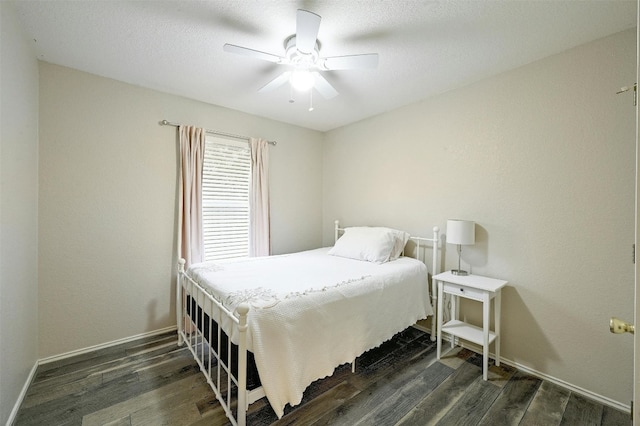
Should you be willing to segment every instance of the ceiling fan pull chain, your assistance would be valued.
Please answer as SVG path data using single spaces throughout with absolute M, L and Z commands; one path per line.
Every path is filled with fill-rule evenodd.
M 309 90 L 309 92 L 310 96 L 308 97 L 310 98 L 309 109 L 310 112 L 314 110 L 313 105 L 313 89 Z
M 294 103 L 295 101 L 294 95 L 294 91 L 293 87 L 290 82 L 289 86 L 290 88 L 290 92 L 289 103 Z

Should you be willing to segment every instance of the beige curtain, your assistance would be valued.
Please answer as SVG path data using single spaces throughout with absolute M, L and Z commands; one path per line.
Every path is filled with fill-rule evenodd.
M 251 163 L 252 174 L 251 178 L 250 213 L 250 234 L 249 255 L 253 257 L 258 256 L 266 256 L 270 255 L 270 218 L 269 193 L 269 185 L 268 178 L 269 174 L 268 143 L 266 140 L 257 138 L 250 138 Z
M 179 126 L 180 144 L 180 170 L 179 193 L 179 227 L 178 250 L 179 256 L 185 259 L 186 266 L 204 261 L 204 248 L 202 226 L 202 175 L 206 133 L 205 129 L 191 126 Z

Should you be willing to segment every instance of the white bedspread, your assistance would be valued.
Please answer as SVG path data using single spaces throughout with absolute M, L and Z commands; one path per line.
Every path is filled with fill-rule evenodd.
M 299 405 L 305 388 L 317 379 L 331 375 L 337 366 L 352 361 L 363 352 L 378 346 L 398 332 L 433 313 L 429 298 L 426 265 L 418 260 L 403 257 L 395 261 L 382 264 L 354 260 L 328 255 L 328 247 L 294 254 L 257 258 L 224 264 L 204 263 L 192 265 L 187 272 L 197 282 L 206 288 L 232 311 L 243 301 L 251 306 L 248 317 L 248 349 L 253 352 L 265 394 L 277 415 L 281 417 L 286 404 Z

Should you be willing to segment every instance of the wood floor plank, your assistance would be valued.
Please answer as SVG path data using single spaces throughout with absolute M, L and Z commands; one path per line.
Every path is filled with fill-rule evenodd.
M 525 426 L 535 426 L 542 425 L 555 426 L 560 424 L 571 393 L 570 391 L 566 389 L 547 381 L 543 381 L 524 415 L 520 425 Z
M 457 370 L 444 381 L 434 391 L 427 395 L 410 411 L 396 424 L 406 426 L 415 425 L 433 425 L 437 424 L 465 393 L 474 381 L 482 375 L 482 368 L 469 363 L 462 363 Z
M 296 425 L 302 422 L 308 425 L 316 424 L 322 416 L 328 411 L 332 411 L 349 399 L 361 392 L 351 384 L 344 381 L 314 398 L 310 401 L 297 409 L 293 410 L 278 420 L 271 423 L 275 426 Z
M 215 412 L 219 411 L 222 412 L 222 417 L 225 417 L 223 410 L 221 406 L 218 402 L 214 393 L 210 396 L 203 397 L 194 401 L 202 417 L 215 416 Z M 255 405 L 257 403 L 251 405 Z
M 120 419 L 118 419 L 104 423 L 103 426 L 131 426 L 131 420 L 130 416 L 127 416 Z
M 167 405 L 161 404 L 156 404 L 146 407 L 131 414 L 131 426 L 156 426 L 160 425 L 177 426 L 188 426 L 202 418 L 195 404 L 191 401 L 187 401 L 176 405 L 172 404 Z
M 391 383 L 398 386 L 396 392 L 391 392 L 384 388 L 379 389 L 385 396 L 369 413 L 361 418 L 355 425 L 372 425 L 395 424 L 403 418 L 406 413 L 417 405 L 424 397 L 430 393 L 452 374 L 453 370 L 443 364 L 435 363 L 406 383 L 396 382 Z
M 443 426 L 473 426 L 477 425 L 499 395 L 501 389 L 487 381 L 484 381 L 480 375 L 474 381 L 467 389 L 465 393 L 450 409 L 437 424 Z
M 189 426 L 231 426 L 230 421 L 226 417 L 222 409 L 214 413 L 210 413 L 198 420 L 190 424 Z M 246 424 L 251 425 L 250 422 Z
M 590 426 L 595 425 L 597 426 L 601 424 L 603 410 L 603 406 L 595 402 L 573 392 L 572 392 L 564 412 L 562 420 L 560 424 L 569 426 L 573 425 Z
M 203 375 L 198 374 L 189 376 L 181 380 L 151 390 L 147 392 L 120 402 L 114 403 L 102 409 L 91 412 L 83 417 L 83 426 L 88 426 L 101 425 L 106 422 L 127 416 L 149 406 L 155 406 L 166 401 L 173 395 L 180 395 L 188 398 L 206 393 L 211 392 Z
M 143 371 L 146 367 L 159 365 L 172 362 L 177 359 L 186 360 L 193 360 L 190 354 L 183 348 L 179 348 L 176 346 L 167 351 L 157 354 L 148 354 L 144 357 L 128 357 L 120 362 L 115 362 L 92 374 L 101 375 L 104 381 L 107 382 L 121 376 L 132 373 Z
M 140 381 L 149 380 L 159 376 L 165 376 L 171 374 L 176 371 L 180 371 L 184 369 L 189 369 L 193 367 L 193 360 L 185 350 L 183 352 L 167 359 L 163 359 L 151 364 L 142 366 L 134 370 L 138 375 Z
M 631 418 L 630 412 L 624 412 L 611 407 L 605 406 L 603 408 L 603 415 L 602 417 L 601 426 L 631 426 L 633 422 Z
M 92 376 L 82 378 L 69 383 L 62 383 L 58 385 L 54 384 L 48 387 L 45 392 L 42 388 L 40 391 L 30 393 L 26 396 L 21 408 L 31 408 L 41 404 L 73 394 L 91 391 L 91 390 L 103 384 L 101 375 L 94 375 Z
M 127 356 L 131 356 L 140 354 L 147 353 L 154 350 L 158 348 L 169 346 L 178 347 L 175 337 L 175 333 L 174 332 L 159 336 L 155 339 L 150 339 L 145 341 L 139 342 L 131 342 L 123 347 L 127 355 Z
M 516 372 L 511 378 L 505 386 L 504 390 L 495 400 L 485 415 L 478 424 L 485 426 L 492 426 L 497 424 L 504 425 L 518 425 L 522 419 L 525 413 L 527 408 L 534 397 L 541 383 L 541 380 L 533 376 L 520 372 Z

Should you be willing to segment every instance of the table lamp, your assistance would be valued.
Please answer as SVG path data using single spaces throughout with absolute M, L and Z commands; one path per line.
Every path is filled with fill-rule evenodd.
M 458 257 L 458 269 L 451 270 L 451 273 L 455 275 L 468 275 L 468 271 L 461 270 L 460 264 L 461 258 L 462 245 L 471 245 L 475 243 L 475 222 L 466 220 L 452 219 L 454 220 L 447 220 L 447 230 L 446 239 L 448 243 L 457 245 Z

